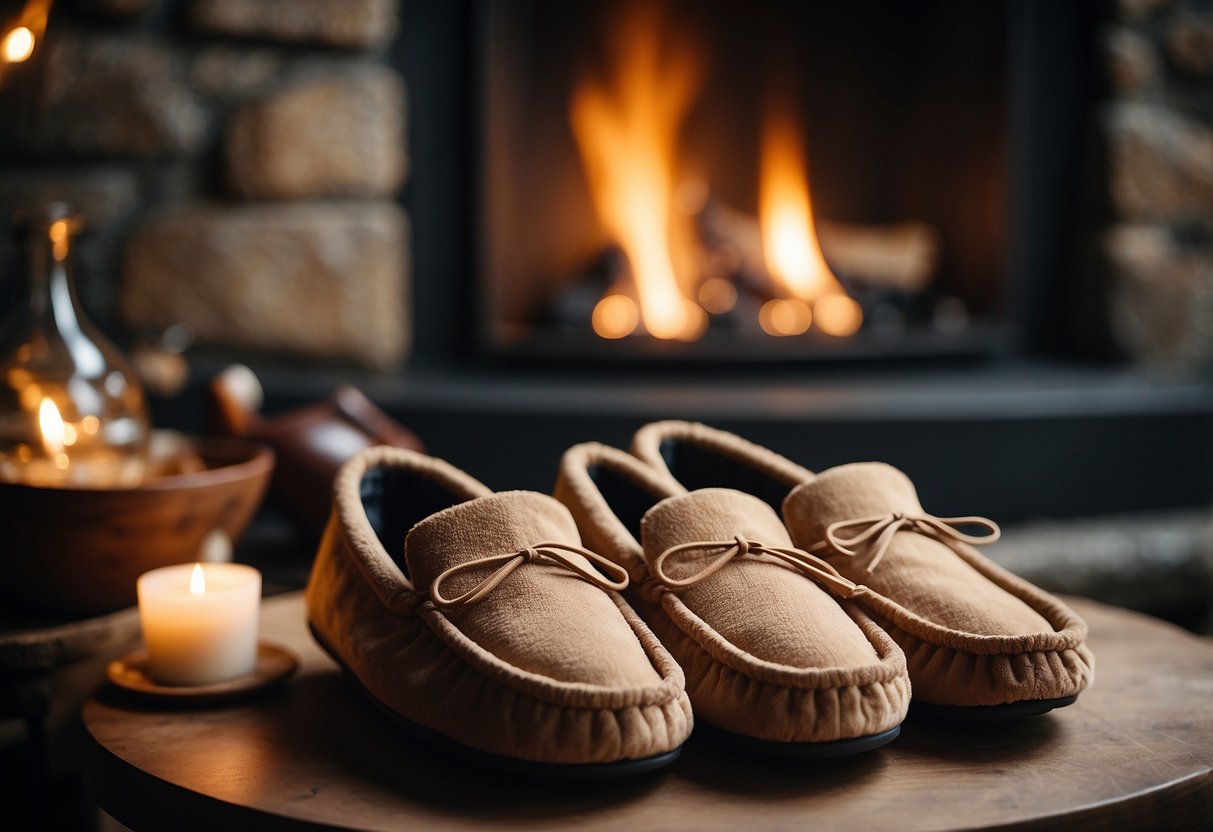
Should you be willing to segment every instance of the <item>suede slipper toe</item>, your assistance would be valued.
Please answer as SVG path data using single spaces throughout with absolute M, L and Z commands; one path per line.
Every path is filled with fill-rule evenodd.
M 758 498 L 730 489 L 687 490 L 667 481 L 624 452 L 593 443 L 572 447 L 563 457 L 555 495 L 571 509 L 586 542 L 627 569 L 632 582 L 628 598 L 682 666 L 698 724 L 745 748 L 786 756 L 825 757 L 865 751 L 895 739 L 909 703 L 910 687 L 903 654 L 886 634 L 859 608 L 841 601 L 857 587 L 822 560 L 793 546 L 777 514 Z
M 982 517 L 938 518 L 924 512 L 911 481 L 901 471 L 882 463 L 854 463 L 827 470 L 791 492 L 784 503 L 784 517 L 795 541 L 823 556 L 843 574 L 870 590 L 857 599 L 905 651 L 918 698 L 923 704 L 957 707 L 954 716 L 1011 716 L 1038 713 L 1071 703 L 1090 682 L 1094 658 L 1085 644 L 1087 624 L 1064 603 L 978 554 L 974 547 L 997 539 L 998 527 Z M 994 709 L 965 712 L 959 708 Z
M 335 507 L 315 561 L 306 594 L 309 623 L 316 638 L 380 709 L 406 730 L 465 759 L 521 773 L 561 777 L 607 777 L 647 770 L 672 762 L 691 730 L 692 718 L 681 669 L 619 593 L 629 581 L 625 571 L 584 547 L 568 510 L 549 496 L 531 492 L 494 493 L 461 471 L 441 461 L 411 451 L 384 447 L 363 450 L 343 467 L 335 483 Z M 404 553 L 402 562 L 390 557 L 390 549 Z
M 1086 644 L 1087 624 L 1063 602 L 984 558 L 974 547 L 998 539 L 998 526 L 982 517 L 941 518 L 925 513 L 908 476 L 884 463 L 859 463 L 840 466 L 816 475 L 773 452 L 728 433 L 688 422 L 662 422 L 646 426 L 634 437 L 633 452 L 667 482 L 728 483 L 737 477 L 738 468 L 770 504 L 781 505 L 785 522 L 796 545 L 821 558 L 859 588 L 850 596 L 904 649 L 913 686 L 915 711 L 968 719 L 992 719 L 1041 713 L 1073 702 L 1092 680 L 1094 659 Z

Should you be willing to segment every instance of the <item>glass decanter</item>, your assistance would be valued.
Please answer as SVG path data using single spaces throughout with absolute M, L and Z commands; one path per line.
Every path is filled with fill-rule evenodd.
M 144 474 L 150 425 L 142 390 L 122 356 L 88 321 L 79 305 L 73 281 L 72 252 L 73 238 L 83 227 L 82 217 L 60 202 L 16 218 L 16 230 L 26 248 L 29 280 L 27 304 L 11 317 L 0 334 L 0 480 L 38 486 L 117 488 L 138 485 Z

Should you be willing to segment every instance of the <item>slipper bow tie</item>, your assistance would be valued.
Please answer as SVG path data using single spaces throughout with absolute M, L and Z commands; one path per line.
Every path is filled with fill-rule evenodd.
M 459 607 L 477 602 L 491 592 L 513 572 L 523 564 L 546 559 L 558 564 L 582 579 L 606 590 L 622 591 L 628 587 L 628 574 L 622 567 L 584 548 L 555 542 L 542 542 L 515 552 L 479 558 L 451 567 L 435 577 L 430 585 L 430 597 L 434 604 L 441 608 Z M 440 587 L 444 581 L 460 573 L 492 567 L 499 564 L 498 568 L 473 588 L 453 598 L 447 598 L 441 594 Z M 592 568 L 588 569 L 569 557 L 567 553 L 580 555 L 613 576 L 613 580 Z
M 964 543 L 972 545 L 987 545 L 998 540 L 1001 533 L 999 526 L 989 519 L 976 516 L 941 518 L 926 514 L 913 516 L 900 513 L 887 514 L 839 521 L 827 527 L 824 540 L 810 547 L 811 552 L 826 550 L 848 557 L 860 556 L 870 552 L 870 558 L 864 570 L 869 574 L 874 570 L 889 549 L 896 534 L 901 531 L 912 531 L 935 539 L 943 543 Z M 963 526 L 976 526 L 985 530 L 985 534 L 973 535 L 959 531 Z
M 821 558 L 797 548 L 770 546 L 736 535 L 732 541 L 697 541 L 673 546 L 661 553 L 651 566 L 652 575 L 669 589 L 684 588 L 704 580 L 717 572 L 729 563 L 750 556 L 766 555 L 794 568 L 840 597 L 849 598 L 862 588 L 844 577 L 832 566 Z M 684 578 L 674 578 L 665 570 L 665 565 L 671 558 L 687 563 L 712 555 L 717 555 L 708 565 Z

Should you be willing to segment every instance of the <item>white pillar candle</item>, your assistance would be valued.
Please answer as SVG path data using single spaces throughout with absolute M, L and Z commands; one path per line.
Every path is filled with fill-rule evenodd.
M 141 624 L 147 648 L 150 674 L 158 682 L 171 685 L 206 685 L 237 678 L 253 672 L 257 654 L 261 575 L 256 569 L 245 565 L 217 563 L 171 565 L 150 571 L 137 578 L 137 593 Z

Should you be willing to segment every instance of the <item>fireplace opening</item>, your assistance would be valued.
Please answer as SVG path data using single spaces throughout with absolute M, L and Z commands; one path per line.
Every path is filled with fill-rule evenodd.
M 488 3 L 480 11 L 481 98 L 479 294 L 482 350 L 497 357 L 594 359 L 651 357 L 757 360 L 783 357 L 969 355 L 1003 350 L 1014 327 L 1009 130 L 1008 8 L 999 3 L 741 3 L 731 0 L 651 4 L 619 0 L 582 5 L 535 0 L 521 3 Z

